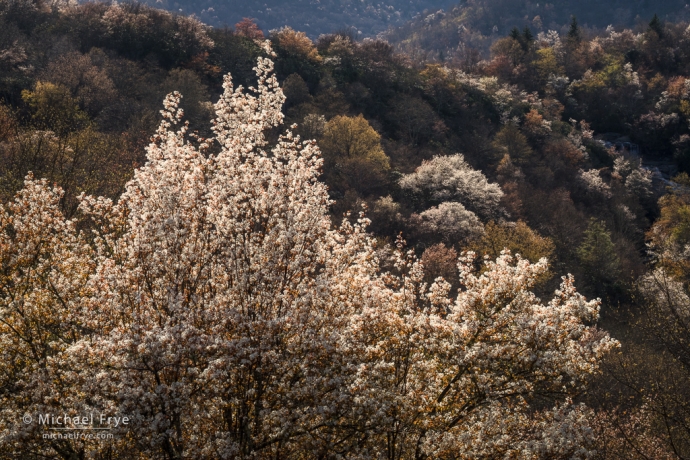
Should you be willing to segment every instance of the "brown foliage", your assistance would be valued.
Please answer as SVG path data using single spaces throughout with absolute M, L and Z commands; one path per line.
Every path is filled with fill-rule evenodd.
M 684 193 L 667 194 L 659 200 L 661 214 L 659 218 L 648 232 L 647 236 L 651 249 L 658 255 L 661 266 L 673 276 L 686 282 L 690 280 L 690 261 L 684 252 L 690 241 L 690 194 Z
M 551 164 L 553 169 L 566 167 L 572 170 L 582 167 L 583 163 L 585 162 L 586 158 L 583 152 L 577 148 L 570 142 L 565 139 L 559 139 L 548 142 L 544 147 L 544 154 L 545 160 Z
M 93 64 L 91 55 L 84 55 L 77 52 L 73 52 L 59 57 L 50 63 L 41 74 L 41 78 L 45 81 L 60 85 L 68 89 L 73 97 L 77 99 L 81 105 L 91 117 L 95 116 L 105 107 L 113 102 L 118 95 L 114 84 L 105 71 Z M 99 54 L 99 51 L 92 51 L 92 54 Z
M 242 18 L 244 19 L 235 25 L 235 34 L 246 37 L 252 39 L 264 39 L 264 34 L 255 22 L 250 18 Z
M 272 38 L 278 43 L 278 46 L 288 53 L 303 59 L 314 62 L 320 62 L 322 59 L 317 50 L 314 44 L 307 36 L 304 32 L 298 32 L 289 27 L 284 27 L 277 32 L 272 34 Z
M 430 284 L 438 277 L 442 277 L 457 289 L 458 279 L 458 269 L 457 271 L 458 256 L 457 252 L 451 247 L 447 247 L 442 243 L 438 243 L 427 248 L 422 255 L 421 260 L 424 267 L 424 280 Z

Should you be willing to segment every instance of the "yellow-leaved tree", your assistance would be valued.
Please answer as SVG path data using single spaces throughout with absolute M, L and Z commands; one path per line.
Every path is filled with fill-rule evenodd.
M 357 117 L 337 116 L 326 122 L 323 136 L 320 140 L 319 145 L 323 152 L 327 183 L 340 192 L 349 189 L 353 189 L 365 195 L 385 181 L 385 175 L 390 168 L 389 159 L 381 147 L 380 136 L 361 114 Z

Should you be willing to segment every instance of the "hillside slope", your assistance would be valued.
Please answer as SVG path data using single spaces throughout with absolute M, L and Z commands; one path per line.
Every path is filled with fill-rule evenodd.
M 573 14 L 584 29 L 603 29 L 610 25 L 617 27 L 634 27 L 640 24 L 646 25 L 656 13 L 662 20 L 677 21 L 690 18 L 690 9 L 684 0 L 669 0 L 657 1 L 643 0 L 635 1 L 613 0 L 605 2 L 590 0 L 553 0 L 549 2 L 534 2 L 527 0 L 464 0 L 450 9 L 418 17 L 403 26 L 388 31 L 384 36 L 398 50 L 424 59 L 441 60 L 451 56 L 467 59 L 471 49 L 486 53 L 493 42 L 506 35 L 515 27 L 520 28 L 529 27 L 535 35 L 550 30 L 566 32 Z
M 285 1 L 277 0 L 219 1 L 215 0 L 144 0 L 149 5 L 188 15 L 193 13 L 204 22 L 215 27 L 231 26 L 240 21 L 245 17 L 253 18 L 265 32 L 287 25 L 297 30 L 303 31 L 313 38 L 323 34 L 346 28 L 353 28 L 361 37 L 372 36 L 383 31 L 392 26 L 401 26 L 427 9 L 434 11 L 452 6 L 455 2 L 451 0 L 292 0 Z

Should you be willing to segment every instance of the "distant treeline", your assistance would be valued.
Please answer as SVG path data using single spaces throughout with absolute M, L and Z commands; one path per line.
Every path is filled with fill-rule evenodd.
M 188 15 L 193 14 L 206 23 L 215 27 L 231 26 L 246 17 L 253 18 L 264 31 L 288 26 L 304 32 L 313 39 L 340 29 L 349 29 L 362 38 L 375 36 L 391 27 L 401 26 L 425 10 L 434 11 L 443 8 L 450 8 L 455 4 L 455 0 L 418 0 L 413 2 L 402 0 L 294 0 L 287 1 L 275 0 L 224 1 L 206 0 L 146 0 L 145 3 L 153 7 L 166 9 L 173 12 Z
M 619 28 L 631 28 L 637 32 L 642 31 L 653 16 L 657 15 L 661 20 L 676 22 L 690 20 L 690 9 L 684 0 L 630 2 L 621 0 L 598 1 L 590 0 L 556 0 L 549 2 L 536 2 L 520 0 L 468 0 L 444 11 L 430 10 L 404 25 L 389 30 L 384 36 L 398 50 L 421 59 L 442 61 L 448 59 L 472 59 L 474 55 L 488 56 L 490 46 L 498 39 L 508 34 L 515 27 L 522 31 L 527 26 L 536 34 L 552 30 L 566 34 L 573 16 L 588 33 L 601 33 L 610 25 Z

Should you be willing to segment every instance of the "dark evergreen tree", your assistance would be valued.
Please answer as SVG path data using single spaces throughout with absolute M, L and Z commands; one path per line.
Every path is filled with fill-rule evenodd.
M 528 51 L 531 45 L 534 40 L 534 36 L 529 27 L 525 27 L 521 36 L 518 31 L 518 37 L 517 39 L 520 43 L 524 51 Z
M 573 15 L 571 19 L 571 21 L 570 28 L 568 34 L 568 38 L 573 41 L 578 43 L 581 41 L 582 37 L 581 35 L 581 31 L 578 24 L 576 16 Z
M 524 31 L 523 32 L 524 41 L 529 45 L 533 40 L 534 42 L 534 38 L 533 34 L 529 28 L 530 27 L 525 27 Z
M 510 33 L 510 37 L 520 42 L 522 41 L 521 39 L 521 35 L 519 30 L 517 27 L 513 27 L 513 28 Z
M 663 26 L 657 14 L 655 14 L 653 18 L 649 24 L 649 28 L 650 30 L 655 32 L 659 38 L 663 38 Z

